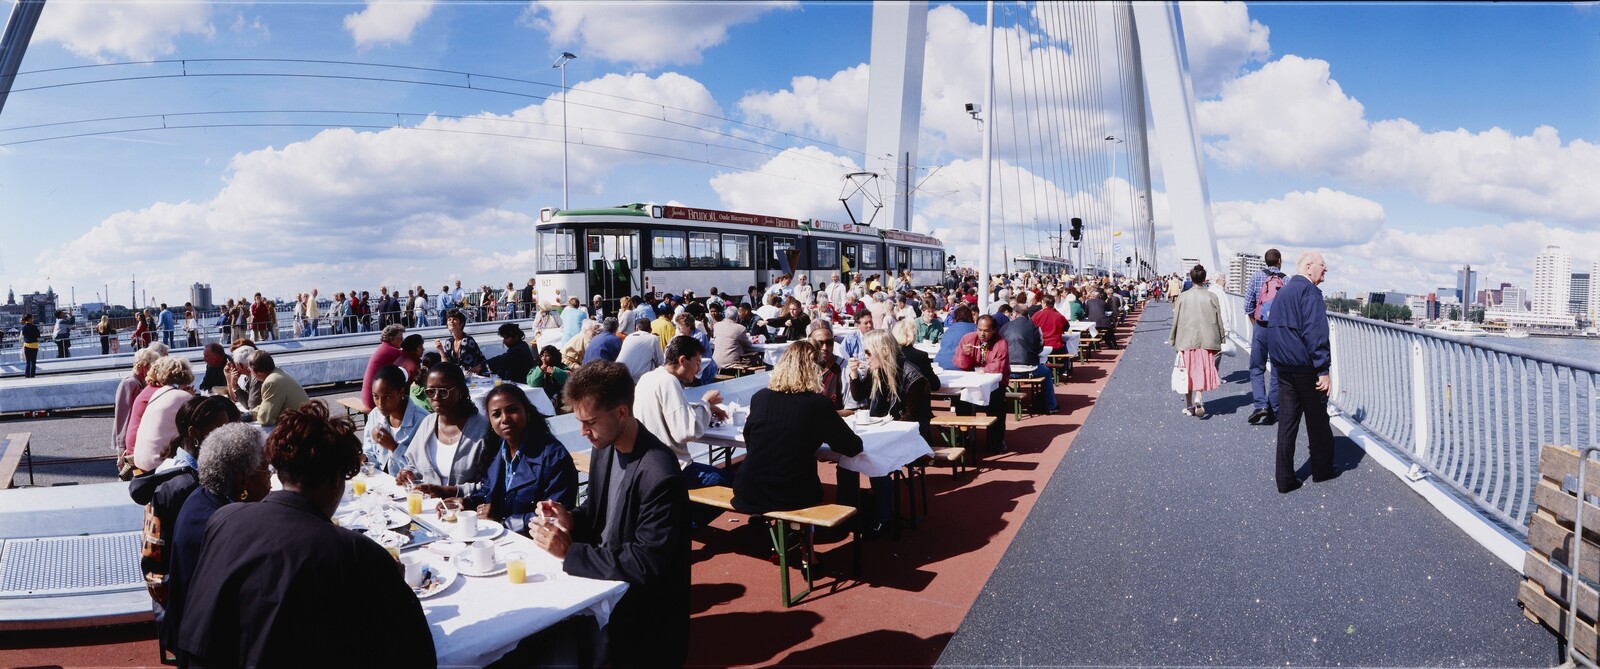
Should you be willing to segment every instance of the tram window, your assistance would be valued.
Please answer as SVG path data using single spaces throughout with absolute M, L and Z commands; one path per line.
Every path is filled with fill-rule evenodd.
M 772 265 L 770 269 L 776 270 L 782 267 L 782 263 L 775 259 L 782 257 L 787 257 L 787 253 L 795 248 L 795 238 L 791 237 L 775 237 L 772 238 Z
M 548 259 L 554 271 L 569 271 L 577 269 L 577 263 L 575 249 L 574 231 L 567 229 L 550 229 L 539 231 L 539 246 L 542 256 Z
M 723 234 L 721 238 L 722 248 L 722 266 L 728 268 L 747 269 L 751 267 L 750 243 L 750 236 L 741 234 Z
M 862 267 L 875 269 L 879 267 L 878 253 L 879 247 L 875 244 L 863 244 L 860 248 L 860 261 Z
M 838 267 L 838 259 L 839 251 L 837 241 L 818 240 L 816 243 L 815 262 L 814 269 L 821 270 L 834 269 Z
M 652 267 L 656 269 L 667 269 L 682 268 L 687 266 L 687 248 L 685 232 L 678 231 L 654 230 L 652 234 Z
M 904 247 L 895 246 L 894 248 L 896 255 L 896 267 L 893 269 L 909 269 L 912 267 L 910 250 Z
M 689 266 L 693 268 L 717 268 L 720 263 L 718 252 L 719 235 L 715 233 L 701 232 L 688 232 Z

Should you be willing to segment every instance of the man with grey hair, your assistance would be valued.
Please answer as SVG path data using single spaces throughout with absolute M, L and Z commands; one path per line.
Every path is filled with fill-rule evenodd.
M 1295 446 L 1302 417 L 1306 420 L 1312 480 L 1321 483 L 1338 475 L 1333 466 L 1333 440 L 1327 412 L 1328 393 L 1331 389 L 1329 329 L 1323 296 L 1317 286 L 1323 282 L 1327 268 L 1322 254 L 1307 251 L 1299 257 L 1296 274 L 1279 290 L 1273 302 L 1267 337 L 1270 360 L 1277 371 L 1279 413 L 1275 476 L 1279 493 L 1288 493 L 1302 486 L 1293 466 Z
M 618 327 L 618 320 L 614 317 L 607 317 L 600 322 L 600 330 L 588 344 L 582 363 L 586 364 L 598 360 L 615 363 L 621 349 L 622 341 L 616 334 Z
M 250 371 L 250 358 L 258 350 L 252 346 L 241 345 L 232 350 L 224 371 L 227 382 L 227 395 L 233 401 L 243 405 L 246 410 L 254 409 L 260 402 L 260 386 Z
M 311 400 L 297 381 L 275 366 L 273 358 L 267 351 L 257 350 L 250 356 L 250 368 L 254 377 L 261 385 L 261 400 L 259 405 L 252 410 L 255 421 L 264 426 L 274 427 L 284 411 L 298 408 Z

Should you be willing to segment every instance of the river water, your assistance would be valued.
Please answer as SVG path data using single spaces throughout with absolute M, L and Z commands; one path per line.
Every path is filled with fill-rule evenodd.
M 1476 341 L 1492 342 L 1534 354 L 1566 358 L 1600 364 L 1600 338 L 1578 337 L 1533 337 L 1519 338 L 1497 337 L 1479 337 Z

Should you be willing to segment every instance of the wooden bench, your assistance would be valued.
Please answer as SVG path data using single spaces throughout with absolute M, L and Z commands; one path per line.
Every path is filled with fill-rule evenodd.
M 1059 386 L 1071 377 L 1071 364 L 1072 356 L 1067 354 L 1052 354 L 1047 357 L 1046 367 L 1052 370 L 1054 377 L 1054 383 Z
M 14 487 L 14 476 L 24 456 L 28 460 L 29 486 L 34 485 L 34 476 L 32 467 L 31 440 L 31 432 L 6 434 L 3 444 L 0 448 L 0 483 L 0 489 L 9 489 Z
M 1091 338 L 1086 336 L 1080 340 L 1079 353 L 1079 360 L 1083 362 L 1088 362 L 1088 354 L 1099 349 L 1103 343 L 1103 339 L 1099 336 Z
M 766 371 L 766 366 L 748 363 L 741 363 L 721 368 L 722 371 L 732 371 L 735 377 L 741 377 L 749 374 L 753 374 Z
M 766 524 L 774 552 L 778 554 L 782 601 L 786 607 L 793 606 L 811 592 L 814 586 L 813 569 L 815 563 L 814 532 L 817 527 L 833 528 L 842 525 L 854 517 L 856 508 L 835 504 L 824 504 L 791 511 L 776 511 L 751 516 L 752 520 Z M 726 486 L 712 486 L 687 491 L 691 502 L 738 513 L 732 504 L 733 490 Z M 806 590 L 792 597 L 789 579 L 789 555 L 792 549 L 801 549 L 801 567 L 806 580 Z M 852 532 L 856 576 L 860 574 L 860 544 L 858 532 Z M 787 543 L 791 526 L 798 530 L 802 539 L 802 545 L 792 547 Z
M 1011 402 L 1016 420 L 1021 422 L 1024 412 L 1030 415 L 1035 415 L 1034 406 L 1042 389 L 1043 379 L 1023 377 L 1023 378 L 1011 378 L 1012 391 L 1005 394 L 1007 400 Z
M 337 400 L 337 404 L 345 409 L 347 417 L 359 428 L 364 428 L 365 426 L 367 411 L 361 400 L 357 397 L 346 397 Z
M 931 422 L 932 428 L 943 431 L 948 446 L 957 447 L 968 449 L 975 447 L 976 442 L 974 433 L 979 430 L 987 431 L 994 428 L 997 418 L 986 415 L 963 416 L 957 415 L 936 415 Z
M 1533 498 L 1537 506 L 1529 518 L 1527 540 L 1530 550 L 1526 553 L 1523 570 L 1525 577 L 1518 590 L 1517 600 L 1530 620 L 1543 623 L 1561 637 L 1570 637 L 1578 651 L 1592 658 L 1597 650 L 1597 621 L 1600 617 L 1600 598 L 1593 584 L 1600 573 L 1600 543 L 1592 523 L 1600 519 L 1600 507 L 1580 499 L 1577 489 L 1577 475 L 1582 460 L 1578 451 L 1563 446 L 1543 445 L 1540 451 L 1540 479 L 1535 486 Z M 1591 460 L 1583 467 L 1588 470 L 1582 498 L 1600 493 L 1600 463 Z M 1580 503 L 1584 506 L 1584 537 L 1575 537 L 1574 519 Z M 1579 573 L 1577 602 L 1570 602 L 1571 574 Z M 1579 567 L 1573 568 L 1572 551 L 1581 539 L 1583 549 Z M 1576 605 L 1578 612 L 1575 629 L 1567 630 L 1569 607 Z

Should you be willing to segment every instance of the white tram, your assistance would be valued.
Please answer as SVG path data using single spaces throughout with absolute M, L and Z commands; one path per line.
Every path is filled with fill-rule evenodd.
M 1073 273 L 1073 266 L 1070 261 L 1056 257 L 1049 257 L 1032 254 L 1026 254 L 1013 257 L 1013 268 L 1019 272 L 1031 272 L 1035 274 L 1058 275 L 1065 273 Z
M 591 296 L 599 295 L 610 305 L 622 296 L 655 292 L 681 294 L 685 289 L 704 297 L 712 287 L 733 296 L 743 295 L 750 285 L 762 290 L 784 273 L 804 273 L 812 283 L 827 280 L 833 272 L 858 271 L 865 277 L 880 273 L 885 284 L 903 269 L 912 270 L 914 286 L 933 286 L 942 279 L 947 264 L 942 242 L 927 235 L 848 224 L 663 205 L 637 203 L 612 208 L 577 210 L 543 209 L 536 227 L 536 290 L 541 303 L 577 296 L 587 305 Z

